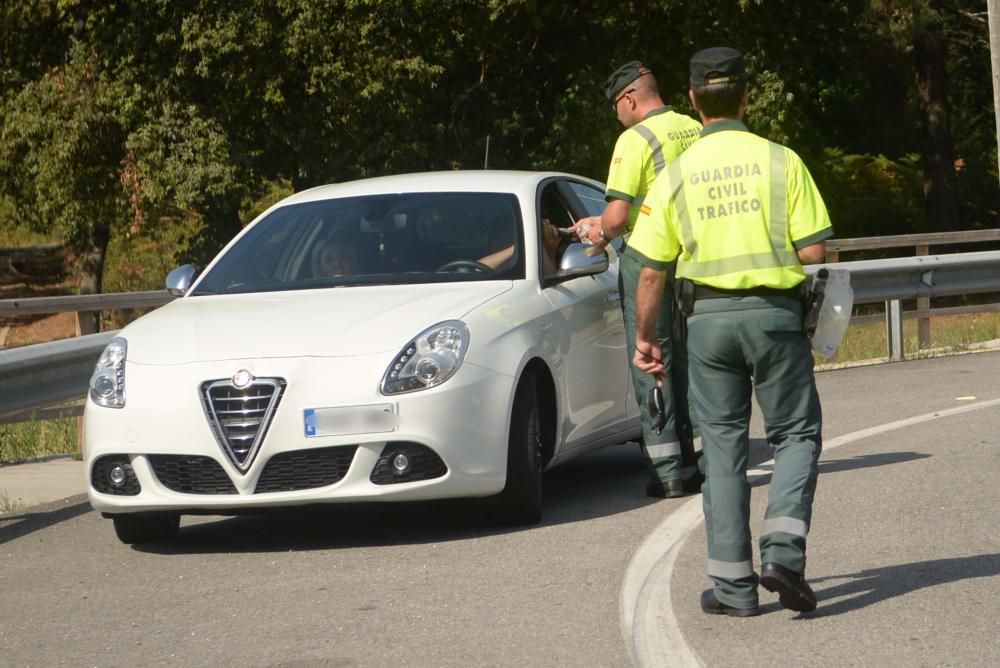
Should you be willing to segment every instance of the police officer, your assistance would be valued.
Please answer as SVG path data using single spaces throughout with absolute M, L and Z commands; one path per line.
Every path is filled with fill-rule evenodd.
M 806 544 L 821 447 L 821 407 L 814 380 L 812 350 L 802 331 L 802 305 L 798 290 L 806 277 L 801 264 L 822 262 L 832 227 L 823 201 L 805 165 L 793 151 L 750 133 L 742 121 L 748 100 L 743 54 L 731 48 L 717 47 L 698 52 L 691 60 L 690 97 L 704 124 L 700 139 L 669 167 L 650 192 L 629 244 L 642 261 L 637 297 L 638 333 L 633 363 L 648 374 L 662 374 L 665 362 L 655 334 L 656 314 L 661 304 L 666 267 L 677 259 L 676 275 L 691 311 L 688 316 L 691 394 L 698 415 L 706 464 L 703 502 L 708 548 L 708 574 L 714 586 L 701 595 L 703 612 L 745 617 L 758 614 L 758 584 L 779 594 L 781 605 L 795 611 L 813 611 L 817 598 L 804 578 Z M 750 488 L 747 480 L 748 430 L 752 388 L 756 393 L 775 462 L 760 540 L 761 566 L 759 579 L 753 568 L 749 515 Z
M 648 190 L 667 165 L 697 138 L 702 125 L 686 115 L 675 112 L 663 102 L 653 73 L 639 61 L 631 61 L 616 69 L 604 83 L 605 93 L 620 122 L 627 128 L 618 138 L 609 170 L 606 194 L 607 206 L 602 215 L 581 219 L 571 228 L 602 250 L 614 238 L 629 236 Z M 660 433 L 655 433 L 647 396 L 654 383 L 653 379 L 635 368 L 631 369 L 634 391 L 639 403 L 645 452 L 650 481 L 646 490 L 648 495 L 661 498 L 673 498 L 697 491 L 702 479 L 695 467 L 688 479 L 682 481 L 682 464 L 694 464 L 696 460 L 692 440 L 697 434 L 688 412 L 686 358 L 683 341 L 671 336 L 673 321 L 670 303 L 664 303 L 657 318 L 657 341 L 677 372 L 670 375 L 663 387 L 665 422 Z M 620 257 L 619 287 L 627 339 L 627 363 L 633 357 L 635 333 L 635 288 L 640 266 L 627 250 Z

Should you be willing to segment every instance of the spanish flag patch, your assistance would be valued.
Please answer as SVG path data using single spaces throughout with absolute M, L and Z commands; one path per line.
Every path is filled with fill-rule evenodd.
M 651 213 L 651 209 L 648 204 L 644 204 L 640 206 L 640 213 L 644 215 L 650 215 Z

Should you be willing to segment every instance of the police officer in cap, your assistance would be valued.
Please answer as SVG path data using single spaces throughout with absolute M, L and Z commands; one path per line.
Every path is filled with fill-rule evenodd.
M 604 83 L 604 93 L 625 130 L 617 140 L 608 174 L 606 196 L 608 204 L 602 215 L 581 219 L 571 228 L 601 250 L 616 237 L 627 240 L 649 189 L 671 161 L 696 140 L 702 125 L 689 116 L 675 112 L 662 101 L 654 73 L 639 61 L 630 61 L 616 69 Z M 640 405 L 644 449 L 649 477 L 646 495 L 662 498 L 674 498 L 697 492 L 703 479 L 696 466 L 695 439 L 696 425 L 689 414 L 684 340 L 673 335 L 672 302 L 664 302 L 657 318 L 657 341 L 666 356 L 674 362 L 663 385 L 663 423 L 658 431 L 647 398 L 655 380 L 632 367 L 633 388 Z M 625 363 L 630 365 L 635 337 L 635 289 L 640 267 L 626 247 L 620 258 L 619 287 L 628 347 Z
M 689 95 L 705 126 L 699 139 L 670 166 L 651 191 L 629 244 L 643 261 L 637 296 L 638 333 L 633 364 L 653 376 L 665 371 L 655 332 L 656 314 L 663 299 L 664 266 L 674 260 L 689 331 L 690 390 L 700 423 L 706 479 L 702 489 L 708 552 L 708 574 L 714 586 L 702 594 L 701 605 L 705 613 L 747 617 L 758 614 L 758 584 L 779 595 L 781 606 L 794 611 L 812 611 L 817 599 L 804 577 L 806 548 L 821 445 L 822 412 L 814 378 L 811 348 L 803 333 L 800 288 L 806 277 L 802 265 L 822 262 L 832 229 L 826 207 L 806 167 L 792 150 L 752 134 L 742 122 L 747 103 L 747 79 L 742 53 L 718 46 L 698 52 L 691 60 Z M 759 537 L 761 564 L 759 578 L 753 567 L 749 512 L 750 489 L 746 475 L 751 394 L 754 390 L 762 412 L 767 438 L 775 457 L 767 507 Z

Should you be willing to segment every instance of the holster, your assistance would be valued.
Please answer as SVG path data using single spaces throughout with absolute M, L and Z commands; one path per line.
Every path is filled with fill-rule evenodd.
M 677 278 L 674 283 L 674 290 L 676 303 L 681 315 L 685 318 L 693 312 L 695 300 L 695 283 L 686 278 Z
M 672 334 L 677 340 L 687 341 L 687 318 L 693 310 L 695 299 L 695 283 L 685 278 L 675 278 L 673 285 L 674 292 Z

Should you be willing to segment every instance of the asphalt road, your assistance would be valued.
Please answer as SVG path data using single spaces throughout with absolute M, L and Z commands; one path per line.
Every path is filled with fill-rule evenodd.
M 1000 644 L 995 630 L 1000 579 L 1000 542 L 995 509 L 1000 507 L 1000 351 L 825 372 L 818 375 L 825 416 L 825 443 L 810 541 L 808 575 L 821 599 L 817 613 L 801 616 L 780 609 L 773 595 L 762 592 L 763 616 L 742 620 L 705 616 L 698 608 L 698 595 L 707 584 L 700 499 L 654 501 L 643 496 L 644 474 L 637 446 L 622 445 L 586 457 L 547 474 L 546 521 L 523 531 L 480 527 L 476 504 L 454 503 L 341 508 L 255 517 L 185 517 L 178 539 L 168 546 L 133 548 L 117 543 L 112 527 L 78 497 L 0 519 L 0 664 L 15 666 L 460 666 L 568 666 L 689 665 L 725 666 L 822 665 L 1000 666 Z M 752 445 L 756 476 L 753 528 L 758 528 L 765 500 L 769 458 L 757 424 Z M 660 559 L 666 533 L 676 542 L 668 569 Z M 684 530 L 668 531 L 684 516 L 694 518 Z

